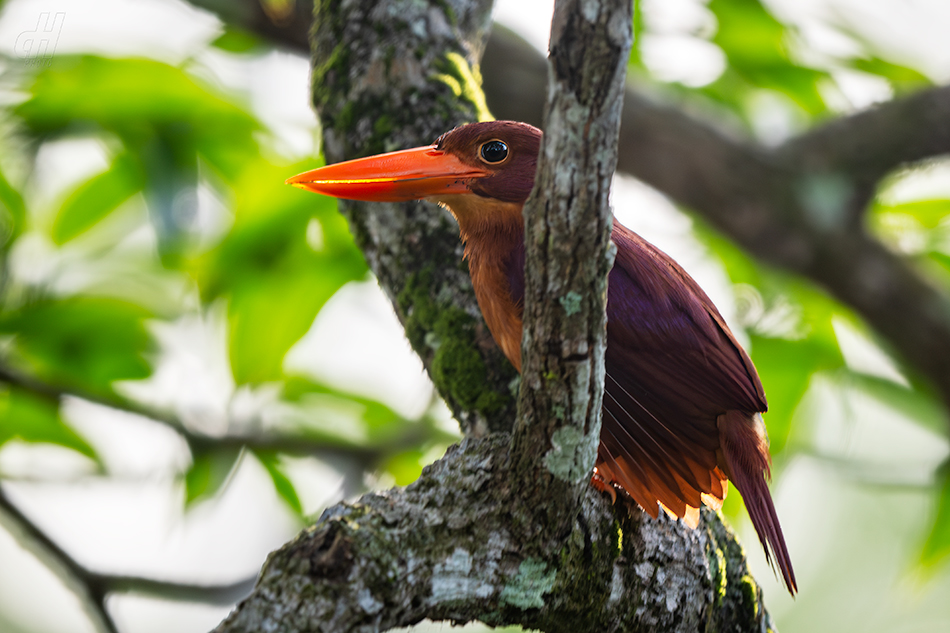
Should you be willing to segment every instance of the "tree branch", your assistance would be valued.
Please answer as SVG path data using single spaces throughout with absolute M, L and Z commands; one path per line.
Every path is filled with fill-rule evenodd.
M 95 628 L 103 633 L 118 633 L 118 629 L 106 605 L 106 598 L 113 593 L 139 593 L 166 599 L 224 605 L 232 604 L 248 594 L 253 586 L 255 578 L 250 578 L 226 585 L 200 585 L 157 580 L 132 576 L 107 574 L 90 571 L 63 549 L 43 531 L 11 501 L 0 485 L 0 520 L 15 539 L 58 577 L 78 598 L 84 610 Z
M 775 151 L 781 160 L 790 165 L 797 165 L 802 171 L 836 173 L 872 190 L 878 181 L 899 166 L 950 153 L 950 85 L 922 91 L 852 115 L 834 120 L 790 140 Z
M 522 379 L 512 449 L 517 481 L 530 481 L 530 495 L 553 510 L 544 517 L 544 525 L 554 534 L 566 534 L 591 474 L 600 438 L 606 340 L 606 279 L 613 262 L 610 240 L 613 219 L 608 200 L 615 164 L 624 79 L 632 40 L 630 0 L 595 2 L 588 0 L 559 0 L 555 3 L 549 70 L 552 82 L 546 107 L 547 130 L 542 141 L 535 186 L 524 208 L 526 257 Z
M 461 623 L 475 619 L 497 626 L 515 623 L 550 632 L 757 631 L 775 628 L 761 604 L 761 593 L 748 576 L 740 546 L 711 512 L 705 511 L 700 528 L 694 531 L 663 515 L 655 521 L 643 513 L 628 514 L 609 505 L 602 494 L 586 487 L 570 540 L 542 539 L 553 547 L 540 549 L 538 535 L 513 526 L 530 524 L 532 510 L 514 490 L 508 462 L 508 435 L 498 434 L 486 440 L 469 439 L 450 449 L 442 460 L 426 468 L 418 481 L 405 488 L 367 495 L 353 504 L 342 504 L 326 511 L 318 522 L 269 558 L 252 595 L 216 629 L 216 633 L 377 631 L 413 624 L 427 617 Z
M 427 437 L 436 437 L 447 442 L 454 441 L 453 437 L 433 429 L 421 429 L 408 419 L 405 432 L 390 440 L 383 446 L 370 446 L 316 437 L 312 434 L 280 431 L 231 432 L 222 436 L 210 435 L 192 430 L 177 416 L 169 412 L 153 408 L 117 394 L 105 395 L 88 392 L 80 389 L 50 384 L 8 366 L 0 365 L 0 382 L 13 386 L 58 405 L 68 398 L 74 398 L 133 415 L 170 428 L 185 440 L 192 452 L 212 447 L 246 447 L 253 450 L 274 450 L 294 455 L 346 457 L 368 467 L 378 464 L 385 456 L 416 446 Z
M 66 585 L 78 599 L 84 611 L 96 629 L 102 633 L 118 633 L 118 629 L 105 604 L 105 593 L 98 584 L 89 581 L 89 573 L 56 543 L 43 532 L 10 501 L 0 485 L 0 520 L 18 543 L 32 553 Z
M 231 606 L 248 595 L 256 584 L 257 574 L 228 584 L 215 585 L 183 583 L 133 576 L 89 573 L 90 582 L 103 587 L 106 593 L 125 593 L 142 594 L 161 599 L 224 606 Z

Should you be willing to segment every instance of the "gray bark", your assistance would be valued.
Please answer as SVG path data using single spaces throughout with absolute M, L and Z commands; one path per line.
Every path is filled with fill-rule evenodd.
M 465 623 L 476 619 L 495 626 L 514 624 L 550 632 L 765 632 L 774 628 L 761 602 L 761 592 L 747 572 L 741 547 L 713 513 L 704 510 L 700 528 L 693 530 L 662 515 L 656 521 L 641 512 L 618 511 L 604 496 L 587 486 L 568 538 L 559 539 L 521 527 L 536 524 L 536 508 L 517 494 L 509 466 L 509 436 L 499 433 L 487 439 L 463 441 L 407 488 L 366 495 L 354 504 L 341 504 L 326 511 L 319 521 L 269 557 L 254 592 L 216 629 L 217 633 L 378 631 L 413 624 L 425 618 Z
M 626 67 L 632 41 L 630 0 L 572 0 L 556 2 L 552 28 L 545 133 L 540 150 L 535 187 L 524 207 L 526 256 L 522 378 L 517 422 L 512 445 L 516 476 L 534 479 L 533 494 L 552 498 L 546 526 L 560 534 L 569 525 L 593 467 L 600 436 L 606 341 L 606 278 L 611 266 L 610 235 L 613 220 L 608 201 L 614 170 Z

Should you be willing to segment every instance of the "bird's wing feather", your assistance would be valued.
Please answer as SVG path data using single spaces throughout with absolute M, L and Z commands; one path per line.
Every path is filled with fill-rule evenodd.
M 765 411 L 767 407 L 763 388 L 751 361 L 736 340 L 711 300 L 689 275 L 670 257 L 623 226 L 615 223 L 613 238 L 618 248 L 615 265 L 610 275 L 608 287 L 608 333 L 622 349 L 636 352 L 639 357 L 649 359 L 648 366 L 650 375 L 660 369 L 663 384 L 681 390 L 695 401 L 697 393 L 712 407 L 721 411 L 735 409 L 752 412 Z
M 720 466 L 720 440 L 716 417 L 728 410 L 765 411 L 765 397 L 754 367 L 703 290 L 672 259 L 617 222 L 612 236 L 619 250 L 608 284 L 606 369 L 603 426 L 598 464 L 604 478 L 622 486 L 649 514 L 656 516 L 658 503 L 680 518 L 707 499 L 713 506 L 725 496 L 726 476 Z M 520 243 L 510 251 L 505 268 L 513 304 L 521 311 L 524 293 L 524 246 Z
M 658 501 L 676 516 L 684 516 L 684 506 L 697 507 L 703 494 L 714 500 L 723 498 L 725 477 L 720 467 L 720 442 L 717 416 L 731 409 L 753 413 L 766 410 L 765 396 L 754 367 L 705 293 L 673 260 L 635 234 L 615 222 L 613 238 L 619 250 L 608 284 L 608 332 L 601 466 L 653 515 Z

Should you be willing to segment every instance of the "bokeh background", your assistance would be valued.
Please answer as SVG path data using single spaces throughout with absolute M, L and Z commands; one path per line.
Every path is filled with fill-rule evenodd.
M 122 633 L 207 631 L 228 613 L 226 590 L 215 601 L 171 599 L 175 585 L 226 586 L 253 578 L 266 556 L 327 506 L 371 489 L 409 483 L 459 437 L 456 425 L 432 388 L 336 210 L 336 202 L 284 186 L 286 177 L 320 164 L 320 134 L 308 104 L 308 61 L 182 0 L 0 0 L 0 631 L 7 633 L 77 633 L 96 630 L 77 579 L 126 576 L 162 581 L 150 589 L 110 592 L 105 605 Z M 640 182 L 618 177 L 612 195 L 618 218 L 678 259 L 711 295 L 757 363 L 769 398 L 768 424 L 775 461 L 773 491 L 802 589 L 792 601 L 768 568 L 736 494 L 723 510 L 740 533 L 777 625 L 782 632 L 950 630 L 950 488 L 946 487 L 947 412 L 852 312 L 809 283 L 757 264 L 707 225 Z M 739 134 L 772 145 L 823 121 L 926 86 L 950 82 L 950 2 L 939 0 L 639 0 L 630 79 Z M 872 232 L 950 291 L 950 160 L 938 160 L 888 177 L 867 217 Z M 553 0 L 496 0 L 495 18 L 545 50 Z M 260 0 L 277 21 L 294 0 Z M 447 630 L 450 626 L 431 622 L 416 630 Z

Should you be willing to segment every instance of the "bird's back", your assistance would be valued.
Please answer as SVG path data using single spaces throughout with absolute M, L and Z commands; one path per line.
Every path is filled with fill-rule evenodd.
M 767 408 L 764 391 L 754 366 L 707 295 L 673 259 L 616 221 L 611 236 L 618 249 L 615 263 L 608 280 L 606 373 L 602 428 L 597 467 L 603 479 L 622 488 L 650 515 L 656 518 L 660 508 L 696 527 L 701 504 L 719 509 L 730 479 L 739 488 L 764 547 L 777 560 L 787 586 L 794 591 L 795 579 L 765 479 L 770 461 L 761 415 Z M 504 248 L 469 246 L 471 272 L 479 302 L 493 335 L 515 366 L 520 368 L 520 339 L 524 290 L 524 247 L 521 239 L 514 239 Z

